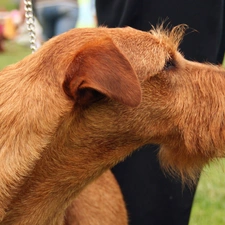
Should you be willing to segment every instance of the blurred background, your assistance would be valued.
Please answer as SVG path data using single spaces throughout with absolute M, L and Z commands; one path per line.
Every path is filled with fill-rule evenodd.
M 17 61 L 30 53 L 29 44 L 30 37 L 26 27 L 26 21 L 21 17 L 20 8 L 20 0 L 1 0 L 0 3 L 0 69 L 4 68 L 6 65 L 17 62 Z M 89 0 L 78 0 L 79 7 L 78 20 L 75 27 L 92 27 L 96 26 L 95 13 L 93 6 L 93 1 Z M 41 35 L 42 33 L 42 29 L 40 25 L 35 18 L 35 28 L 37 43 L 38 47 L 42 41 Z
M 190 225 L 225 225 L 225 166 L 225 160 L 213 163 L 204 169 L 206 170 L 203 172 L 198 186 L 192 211 Z M 7 66 L 20 60 L 30 53 L 31 55 L 31 50 L 29 47 L 29 34 L 26 28 L 26 24 L 22 21 L 19 10 L 19 0 L 1 0 L 0 3 L 0 70 Z M 79 12 L 78 21 L 76 27 L 95 27 L 96 23 L 95 12 L 93 8 L 93 2 L 90 0 L 78 0 L 79 6 Z M 35 27 L 37 36 L 37 40 L 41 46 L 41 35 L 42 29 L 40 25 L 36 23 Z

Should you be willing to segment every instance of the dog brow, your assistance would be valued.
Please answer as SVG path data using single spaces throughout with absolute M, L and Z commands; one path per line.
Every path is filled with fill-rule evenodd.
M 183 38 L 188 27 L 186 24 L 182 24 L 174 27 L 171 29 L 168 24 L 165 28 L 164 23 L 163 23 L 159 25 L 158 25 L 151 30 L 150 33 L 156 37 L 164 45 L 169 49 L 172 51 L 177 51 L 178 48 L 183 39 Z

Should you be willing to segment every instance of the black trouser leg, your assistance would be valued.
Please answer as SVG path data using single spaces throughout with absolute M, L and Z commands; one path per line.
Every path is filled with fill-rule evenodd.
M 130 221 L 130 225 L 187 225 L 189 221 L 189 218 L 196 187 L 191 190 L 187 187 L 182 187 L 181 181 L 173 179 L 168 175 L 166 178 L 165 176 L 160 168 L 157 157 L 158 146 L 148 145 L 143 147 L 138 151 L 134 152 L 134 154 L 123 162 L 114 167 L 112 170 L 116 177 L 121 187 L 127 206 Z

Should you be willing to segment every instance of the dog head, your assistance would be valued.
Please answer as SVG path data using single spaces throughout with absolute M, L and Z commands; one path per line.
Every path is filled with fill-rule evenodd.
M 74 118 L 70 124 L 70 140 L 75 141 L 69 144 L 71 148 L 77 145 L 84 147 L 93 146 L 96 155 L 108 154 L 108 161 L 117 162 L 134 149 L 144 144 L 155 143 L 162 145 L 159 154 L 162 165 L 166 170 L 181 174 L 183 178 L 187 177 L 193 179 L 197 177 L 203 166 L 213 159 L 224 155 L 224 93 L 224 71 L 219 67 L 187 61 L 178 50 L 178 47 L 186 26 L 180 26 L 175 28 L 170 32 L 160 29 L 156 29 L 148 33 L 129 28 L 122 28 L 110 29 L 106 28 L 88 29 L 76 29 L 51 40 L 40 51 L 44 62 L 51 60 L 51 65 L 55 67 L 55 72 L 60 80 L 60 84 L 73 106 L 71 112 Z M 77 141 L 79 135 L 81 139 L 78 145 Z
M 215 158 L 223 156 L 225 139 L 224 126 L 225 93 L 224 84 L 224 70 L 218 67 L 186 61 L 178 50 L 179 43 L 183 34 L 184 27 L 180 26 L 169 32 L 156 29 L 150 32 L 144 32 L 129 28 L 96 28 L 74 29 L 50 40 L 40 49 L 14 66 L 7 69 L 2 73 L 13 73 L 6 79 L 14 81 L 11 87 L 15 103 L 15 93 L 20 97 L 22 104 L 17 101 L 12 108 L 13 121 L 22 121 L 18 116 L 23 117 L 24 127 L 29 127 L 28 131 L 19 132 L 29 140 L 28 145 L 32 139 L 39 140 L 37 159 L 42 153 L 42 160 L 48 153 L 47 160 L 54 158 L 71 164 L 71 169 L 75 166 L 81 170 L 85 170 L 82 165 L 88 164 L 87 168 L 91 177 L 96 171 L 100 173 L 105 169 L 113 166 L 137 148 L 145 144 L 152 143 L 161 144 L 159 155 L 162 165 L 166 170 L 181 174 L 183 178 L 187 177 L 193 180 L 205 164 Z M 24 164 L 32 164 L 30 158 L 24 154 L 22 158 Z M 16 112 L 22 106 L 29 106 L 27 113 Z

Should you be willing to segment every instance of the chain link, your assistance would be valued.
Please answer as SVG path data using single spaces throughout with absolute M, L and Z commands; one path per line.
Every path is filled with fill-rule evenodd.
M 30 47 L 32 51 L 33 54 L 37 49 L 36 42 L 36 41 L 35 24 L 33 12 L 32 5 L 32 0 L 24 0 L 24 5 L 26 21 L 27 29 L 29 33 L 30 37 Z

